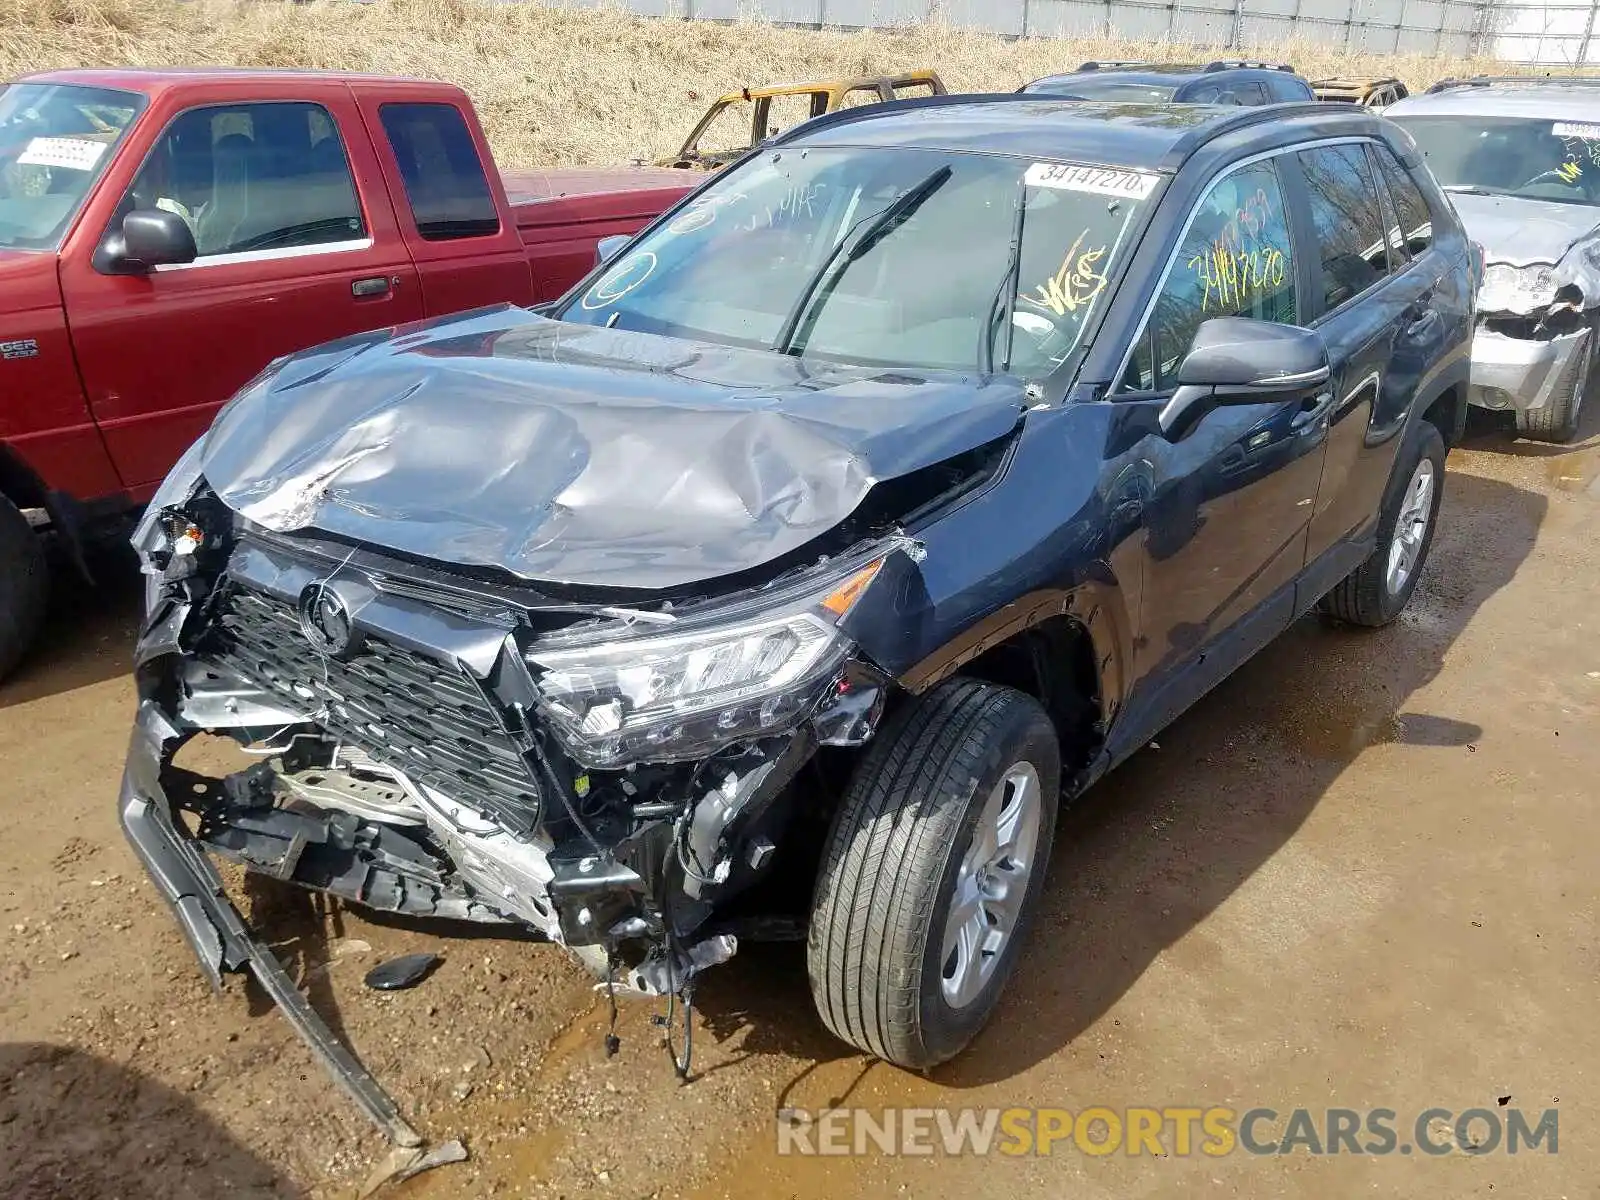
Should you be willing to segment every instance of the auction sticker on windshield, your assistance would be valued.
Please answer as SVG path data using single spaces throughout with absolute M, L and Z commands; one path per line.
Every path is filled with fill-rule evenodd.
M 1133 199 L 1146 199 L 1159 181 L 1156 175 L 1144 172 L 1056 163 L 1035 163 L 1027 170 L 1025 184 L 1031 187 L 1042 187 L 1109 195 Z
M 107 143 L 93 140 L 67 137 L 35 137 L 15 162 L 19 165 L 36 165 L 86 171 L 94 167 L 107 149 Z
M 1554 122 L 1552 128 L 1553 135 L 1559 137 L 1574 137 L 1589 140 L 1600 140 L 1600 124 L 1582 123 Z

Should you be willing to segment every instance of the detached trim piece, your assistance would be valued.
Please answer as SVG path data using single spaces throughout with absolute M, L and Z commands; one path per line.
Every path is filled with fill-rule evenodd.
M 159 783 L 160 756 L 165 743 L 178 735 L 151 701 L 140 704 L 119 799 L 119 816 L 124 832 L 155 885 L 168 903 L 213 987 L 220 989 L 222 972 L 250 970 L 318 1060 L 381 1131 L 397 1146 L 420 1147 L 424 1140 L 400 1114 L 397 1104 L 347 1047 L 340 1042 L 295 985 L 271 951 L 255 939 L 226 894 L 211 862 L 174 828 L 169 803 Z

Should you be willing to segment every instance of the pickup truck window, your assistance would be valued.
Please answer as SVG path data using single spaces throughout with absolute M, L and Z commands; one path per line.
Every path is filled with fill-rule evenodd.
M 500 220 L 476 145 L 458 108 L 440 103 L 382 104 L 380 118 L 398 164 L 408 200 L 421 238 L 436 241 L 494 235 L 500 231 Z
M 123 208 L 159 208 L 182 215 L 193 229 L 200 260 L 214 256 L 343 243 L 363 238 L 366 230 L 348 162 L 334 123 L 325 108 L 311 103 L 278 102 L 196 108 L 180 114 L 167 128 L 143 164 Z
M 88 192 L 112 157 L 113 148 L 145 104 L 143 96 L 124 91 L 67 85 L 19 83 L 0 90 L 0 249 L 54 249 Z

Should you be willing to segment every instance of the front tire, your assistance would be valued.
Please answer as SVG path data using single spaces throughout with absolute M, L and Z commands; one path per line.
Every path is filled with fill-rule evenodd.
M 904 1068 L 923 1069 L 947 1060 L 964 1048 L 987 1022 L 1010 973 L 1043 882 L 1053 835 L 1060 784 L 1059 746 L 1050 720 L 1037 701 L 1016 690 L 971 680 L 955 680 L 909 703 L 887 723 L 858 767 L 833 823 L 818 880 L 808 935 L 808 967 L 814 1002 L 827 1028 L 844 1041 Z
M 1319 606 L 1326 615 L 1351 624 L 1375 628 L 1390 624 L 1404 609 L 1414 591 L 1431 546 L 1443 494 L 1446 450 L 1440 431 L 1428 421 L 1419 421 L 1408 436 L 1397 461 L 1380 516 L 1375 547 L 1366 561 L 1322 599 Z
M 48 570 L 43 548 L 37 535 L 17 507 L 0 495 L 0 680 L 6 678 L 31 644 L 43 619 L 48 588 Z
M 1515 416 L 1518 433 L 1527 438 L 1544 442 L 1562 444 L 1572 441 L 1578 431 L 1582 408 L 1593 373 L 1595 340 L 1600 331 L 1591 328 L 1581 349 L 1556 385 L 1546 406 L 1533 410 L 1517 409 Z

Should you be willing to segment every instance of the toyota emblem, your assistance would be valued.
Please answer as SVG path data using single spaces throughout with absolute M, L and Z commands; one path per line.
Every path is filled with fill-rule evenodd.
M 358 639 L 345 601 L 331 585 L 325 582 L 316 582 L 307 586 L 300 595 L 298 606 L 299 622 L 302 633 L 315 650 L 329 658 L 345 658 L 358 648 Z

